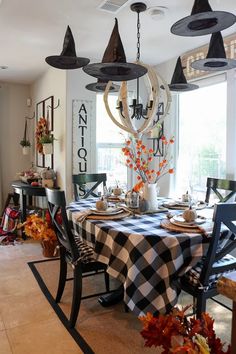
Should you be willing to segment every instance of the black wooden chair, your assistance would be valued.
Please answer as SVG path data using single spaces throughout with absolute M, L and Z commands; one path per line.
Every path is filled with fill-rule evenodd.
M 236 194 L 236 181 L 228 180 L 224 179 L 212 178 L 208 177 L 206 186 L 207 188 L 206 194 L 205 201 L 208 204 L 210 200 L 211 192 L 214 192 L 218 198 L 220 203 L 221 202 L 226 202 Z M 223 191 L 228 193 L 224 196 L 222 195 Z
M 93 255 L 93 249 L 80 240 L 80 238 L 73 235 L 66 212 L 66 203 L 64 191 L 54 190 L 46 188 L 46 193 L 48 201 L 48 207 L 58 238 L 60 249 L 60 271 L 58 287 L 55 301 L 60 302 L 65 286 L 67 280 L 73 280 L 73 289 L 72 302 L 69 323 L 69 327 L 74 327 L 78 316 L 81 300 L 97 296 L 103 295 L 109 292 L 109 276 L 106 272 L 106 265 L 94 260 Z M 99 274 L 104 272 L 106 290 L 105 292 L 97 293 L 82 297 L 82 278 L 93 275 Z M 73 279 L 67 279 L 67 263 L 73 268 Z
M 72 175 L 72 181 L 74 188 L 74 196 L 75 200 L 84 199 L 89 197 L 90 196 L 98 197 L 98 195 L 95 191 L 100 184 L 102 184 L 103 188 L 106 186 L 106 182 L 107 178 L 106 173 L 100 173 L 96 174 L 84 174 Z M 90 186 L 86 185 L 90 183 Z
M 217 280 L 224 274 L 231 271 L 236 270 L 236 258 L 229 254 L 232 250 L 236 248 L 236 226 L 234 223 L 236 220 L 236 203 L 217 203 L 215 206 L 213 220 L 214 222 L 212 234 L 210 237 L 209 247 L 206 254 L 201 261 L 180 279 L 181 289 L 193 296 L 194 300 L 196 316 L 200 317 L 201 313 L 206 311 L 206 302 L 208 298 L 212 298 L 218 294 L 216 286 Z

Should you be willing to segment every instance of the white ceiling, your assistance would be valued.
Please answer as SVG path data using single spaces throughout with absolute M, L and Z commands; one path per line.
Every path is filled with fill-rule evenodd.
M 0 70 L 0 81 L 5 82 L 31 83 L 49 67 L 44 60 L 46 56 L 61 54 L 63 41 L 67 25 L 70 25 L 75 40 L 77 55 L 90 58 L 92 62 L 100 62 L 107 44 L 114 25 L 114 17 L 118 17 L 119 29 L 128 61 L 134 61 L 136 57 L 136 14 L 130 10 L 130 4 L 137 1 L 129 0 L 123 8 L 116 14 L 104 12 L 97 8 L 104 0 L 0 0 L 0 66 L 8 66 L 7 70 Z M 189 50 L 209 42 L 210 36 L 192 37 L 179 37 L 170 33 L 170 28 L 172 24 L 183 17 L 190 15 L 194 0 L 144 0 L 148 8 L 155 6 L 165 6 L 169 9 L 164 19 L 154 21 L 148 11 L 141 14 L 141 60 L 148 64 L 157 64 L 178 56 Z M 209 0 L 212 9 L 228 11 L 236 14 L 235 0 Z M 223 36 L 236 32 L 236 24 L 222 32 Z

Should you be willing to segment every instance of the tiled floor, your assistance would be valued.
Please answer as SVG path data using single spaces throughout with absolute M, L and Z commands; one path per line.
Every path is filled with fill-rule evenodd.
M 0 275 L 0 354 L 78 354 L 82 352 L 61 323 L 42 293 L 37 284 L 27 263 L 29 261 L 38 259 L 42 259 L 42 251 L 39 243 L 29 242 L 20 245 L 0 247 L 0 258 L 1 262 Z
M 42 293 L 30 269 L 27 264 L 28 261 L 42 259 L 42 252 L 40 244 L 30 241 L 14 246 L 8 246 L 0 247 L 0 354 L 78 354 L 82 352 L 61 323 Z M 215 327 L 217 335 L 221 337 L 223 341 L 230 343 L 231 323 L 231 319 L 232 313 L 211 301 L 208 301 L 207 310 L 215 320 Z M 181 296 L 178 304 L 183 305 L 191 303 L 191 299 L 186 296 Z M 108 353 L 106 351 L 100 350 L 101 353 Z M 146 348 L 143 352 L 149 352 Z

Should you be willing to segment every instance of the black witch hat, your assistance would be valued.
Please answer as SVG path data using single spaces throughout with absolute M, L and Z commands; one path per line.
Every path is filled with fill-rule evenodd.
M 126 81 L 135 79 L 142 76 L 147 73 L 147 69 L 141 65 L 126 62 L 126 57 L 121 39 L 119 34 L 118 27 L 118 22 L 115 18 L 115 24 L 107 47 L 103 56 L 102 63 L 97 63 L 91 64 L 83 68 L 83 69 L 87 74 L 102 80 L 109 81 Z
M 108 81 L 106 81 L 98 79 L 96 83 L 92 83 L 85 86 L 86 88 L 87 89 L 94 92 L 104 92 L 106 88 Z M 120 88 L 120 86 L 112 83 L 112 85 L 110 87 L 109 92 L 118 92 Z
M 182 65 L 180 57 L 178 57 L 173 75 L 172 77 L 171 84 L 168 85 L 171 92 L 172 91 L 179 91 L 184 92 L 194 90 L 198 88 L 200 86 L 196 86 L 198 85 L 188 83 L 184 74 Z
M 61 69 L 75 69 L 80 68 L 88 64 L 90 60 L 86 58 L 81 57 L 77 57 L 75 48 L 75 44 L 73 36 L 70 28 L 68 25 L 64 39 L 63 48 L 63 49 L 60 55 L 58 55 L 48 56 L 45 60 L 48 64 L 56 68 Z
M 213 11 L 209 4 L 208 0 L 195 0 L 192 10 L 191 15 L 184 18 L 178 21 L 172 25 L 171 30 L 172 33 L 177 35 L 184 36 L 199 36 L 213 33 L 218 32 L 231 26 L 236 22 L 236 16 L 231 13 L 223 11 Z
M 236 60 L 232 59 L 227 59 L 226 56 L 223 39 L 220 31 L 212 34 L 210 42 L 209 47 L 208 53 L 205 59 L 203 59 L 197 60 L 191 63 L 191 67 L 192 67 L 197 70 L 208 71 L 222 71 L 231 69 L 236 67 Z

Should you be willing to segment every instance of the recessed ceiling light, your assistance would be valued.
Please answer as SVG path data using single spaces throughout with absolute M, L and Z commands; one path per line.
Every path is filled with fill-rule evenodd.
M 168 8 L 164 6 L 156 6 L 148 8 L 148 10 L 147 10 L 149 15 L 153 20 L 157 21 L 163 19 L 168 11 Z
M 3 69 L 8 69 L 8 66 L 1 65 L 0 68 L 0 69 L 5 70 Z M 0 1 L 1 3 L 1 0 Z

